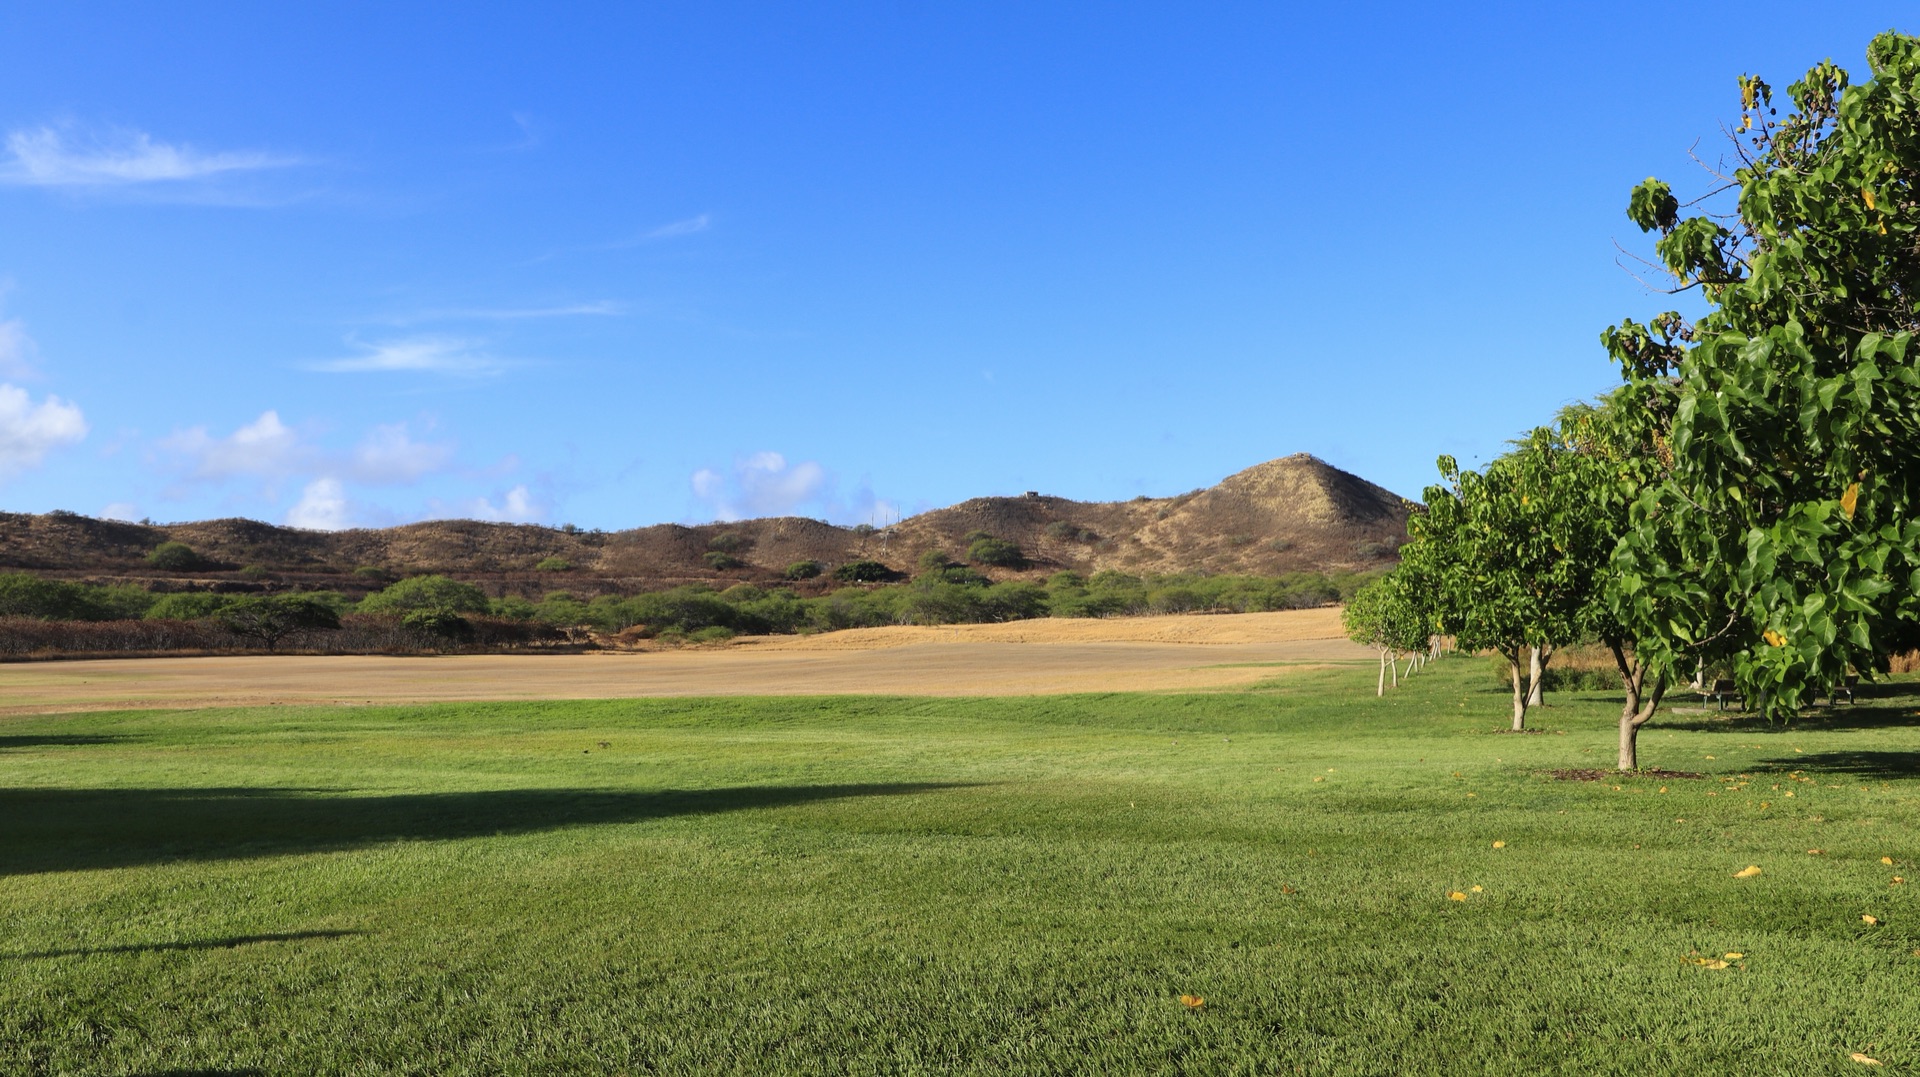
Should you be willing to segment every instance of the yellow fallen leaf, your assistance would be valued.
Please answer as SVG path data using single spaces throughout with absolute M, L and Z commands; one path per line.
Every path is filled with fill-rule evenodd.
M 1763 633 L 1763 640 L 1773 647 L 1781 647 L 1785 646 L 1787 642 L 1787 638 L 1783 635 L 1775 630 L 1769 629 Z
M 1877 925 L 1881 922 L 1878 918 L 1870 914 L 1862 914 L 1861 919 L 1862 922 L 1870 925 Z
M 1817 848 L 1807 850 L 1808 855 L 1819 855 L 1823 854 L 1824 850 Z
M 1692 958 L 1692 963 L 1710 969 L 1724 969 L 1729 967 L 1729 963 L 1724 960 L 1701 957 Z
M 1733 874 L 1735 878 L 1751 878 L 1762 874 L 1762 869 L 1756 865 L 1750 865 Z
M 1475 885 L 1469 888 L 1472 893 L 1479 893 L 1483 892 L 1483 887 L 1480 885 Z
M 1903 884 L 1905 881 L 1903 877 L 1897 875 L 1892 877 L 1891 882 L 1892 885 L 1896 885 Z
M 1743 959 L 1746 955 L 1742 952 L 1729 952 L 1724 955 L 1726 960 L 1733 961 Z
M 1496 840 L 1492 842 L 1492 848 L 1497 849 L 1502 849 L 1506 847 L 1506 842 L 1503 840 Z
M 1205 1002 L 1203 997 L 1190 994 L 1182 994 L 1179 998 L 1180 1002 L 1189 1009 L 1197 1009 L 1203 1006 Z
M 1860 1052 L 1854 1052 L 1849 1056 L 1852 1061 L 1860 1064 L 1878 1066 L 1883 1065 L 1883 1063 Z
M 1888 856 L 1884 856 L 1881 858 L 1881 862 L 1885 865 L 1891 866 L 1894 862 L 1892 858 Z
M 1447 895 L 1450 900 L 1459 902 L 1463 902 L 1467 900 L 1467 895 L 1459 891 L 1452 891 Z
M 1874 193 L 1871 189 L 1863 187 L 1861 190 L 1862 197 L 1868 209 L 1873 210 L 1876 206 L 1876 198 Z
M 1849 520 L 1853 519 L 1856 511 L 1860 487 L 1860 483 L 1856 482 L 1850 485 L 1842 495 L 1839 502 L 1843 512 Z
M 1325 780 L 1324 776 L 1316 776 L 1311 780 L 1315 783 L 1324 782 Z

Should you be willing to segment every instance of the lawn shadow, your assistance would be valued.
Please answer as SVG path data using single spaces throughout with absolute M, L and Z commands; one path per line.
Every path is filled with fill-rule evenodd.
M 664 818 L 786 806 L 838 799 L 907 795 L 966 786 L 973 783 L 894 783 L 732 787 L 700 790 L 616 791 L 559 788 L 371 796 L 339 795 L 326 790 L 233 788 L 117 789 L 0 789 L 0 875 L 124 867 L 179 861 L 214 860 L 346 849 L 392 841 L 430 841 L 525 833 L 585 825 L 631 823 Z
M 1795 755 L 1783 758 L 1760 760 L 1758 765 L 1779 770 L 1817 772 L 1833 775 L 1843 775 L 1865 780 L 1884 781 L 1920 777 L 1920 751 L 1838 751 Z
M 0 735 L 0 751 L 44 747 L 97 745 L 122 742 L 133 738 L 115 735 L 65 734 L 22 734 L 18 735 Z
M 1902 681 L 1859 685 L 1855 702 L 1830 705 L 1823 702 L 1788 721 L 1772 721 L 1755 713 L 1730 711 L 1686 716 L 1685 720 L 1659 720 L 1666 729 L 1696 732 L 1737 733 L 1747 735 L 1814 731 L 1823 732 L 1873 728 L 1895 728 L 1920 726 L 1920 682 Z M 1682 691 L 1668 696 L 1667 704 L 1693 705 L 1693 694 Z
M 356 930 L 315 930 L 309 931 L 262 934 L 189 941 L 115 945 L 14 953 L 0 953 L 0 960 L 21 960 L 90 955 L 231 949 L 265 943 L 338 938 L 365 934 Z

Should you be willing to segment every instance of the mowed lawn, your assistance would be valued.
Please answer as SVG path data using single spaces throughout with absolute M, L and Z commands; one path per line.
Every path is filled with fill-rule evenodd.
M 0 727 L 0 1074 L 987 1073 L 1862 1073 L 1857 1051 L 1895 1072 L 1920 1072 L 1920 685 L 1893 684 L 1855 706 L 1781 727 L 1707 715 L 1668 716 L 1643 734 L 1644 762 L 1705 778 L 1556 781 L 1549 769 L 1611 764 L 1615 703 L 1605 694 L 1555 698 L 1531 735 L 1504 734 L 1506 700 L 1483 659 L 1450 658 L 1377 700 L 1371 667 L 1286 673 L 1252 692 L 988 699 L 766 698 L 115 713 L 10 720 Z

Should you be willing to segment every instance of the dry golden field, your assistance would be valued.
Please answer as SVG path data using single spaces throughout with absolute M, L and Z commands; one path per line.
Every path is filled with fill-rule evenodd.
M 624 698 L 671 696 L 877 694 L 967 696 L 1204 689 L 1243 686 L 1293 669 L 1372 659 L 1372 653 L 1342 638 L 1337 608 L 1237 615 L 1037 620 L 1005 624 L 851 630 L 815 636 L 750 637 L 719 647 L 627 653 L 410 657 L 358 656 L 268 656 L 51 661 L 0 666 L 0 714 L 32 714 L 52 711 L 310 703 L 383 703 L 477 700 Z

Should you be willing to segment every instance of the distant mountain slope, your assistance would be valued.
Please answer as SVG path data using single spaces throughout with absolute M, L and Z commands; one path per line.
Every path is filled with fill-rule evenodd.
M 384 579 L 437 571 L 481 582 L 493 593 L 536 596 L 556 589 L 585 594 L 643 589 L 701 580 L 719 585 L 774 580 L 793 561 L 817 560 L 828 568 L 866 558 L 910 574 L 925 550 L 938 548 L 962 560 L 970 533 L 983 532 L 1018 543 L 1034 563 L 1020 575 L 1115 569 L 1131 573 L 1339 571 L 1381 567 L 1393 561 L 1411 506 L 1389 491 L 1302 453 L 1241 470 L 1213 487 L 1173 497 L 1090 503 L 1042 495 L 980 498 L 921 514 L 876 532 L 790 516 L 690 526 L 667 524 L 609 533 L 469 521 L 432 521 L 390 528 L 317 533 L 237 518 L 161 526 L 99 520 L 72 514 L 0 514 L 0 569 L 30 569 L 56 575 L 142 582 L 163 589 L 205 588 L 247 590 L 302 585 L 361 592 L 382 586 Z M 158 543 L 184 541 L 211 563 L 198 571 L 169 573 L 149 568 L 144 558 Z M 716 571 L 703 558 L 720 545 L 744 566 Z M 573 567 L 560 572 L 535 569 L 547 558 L 561 558 Z

